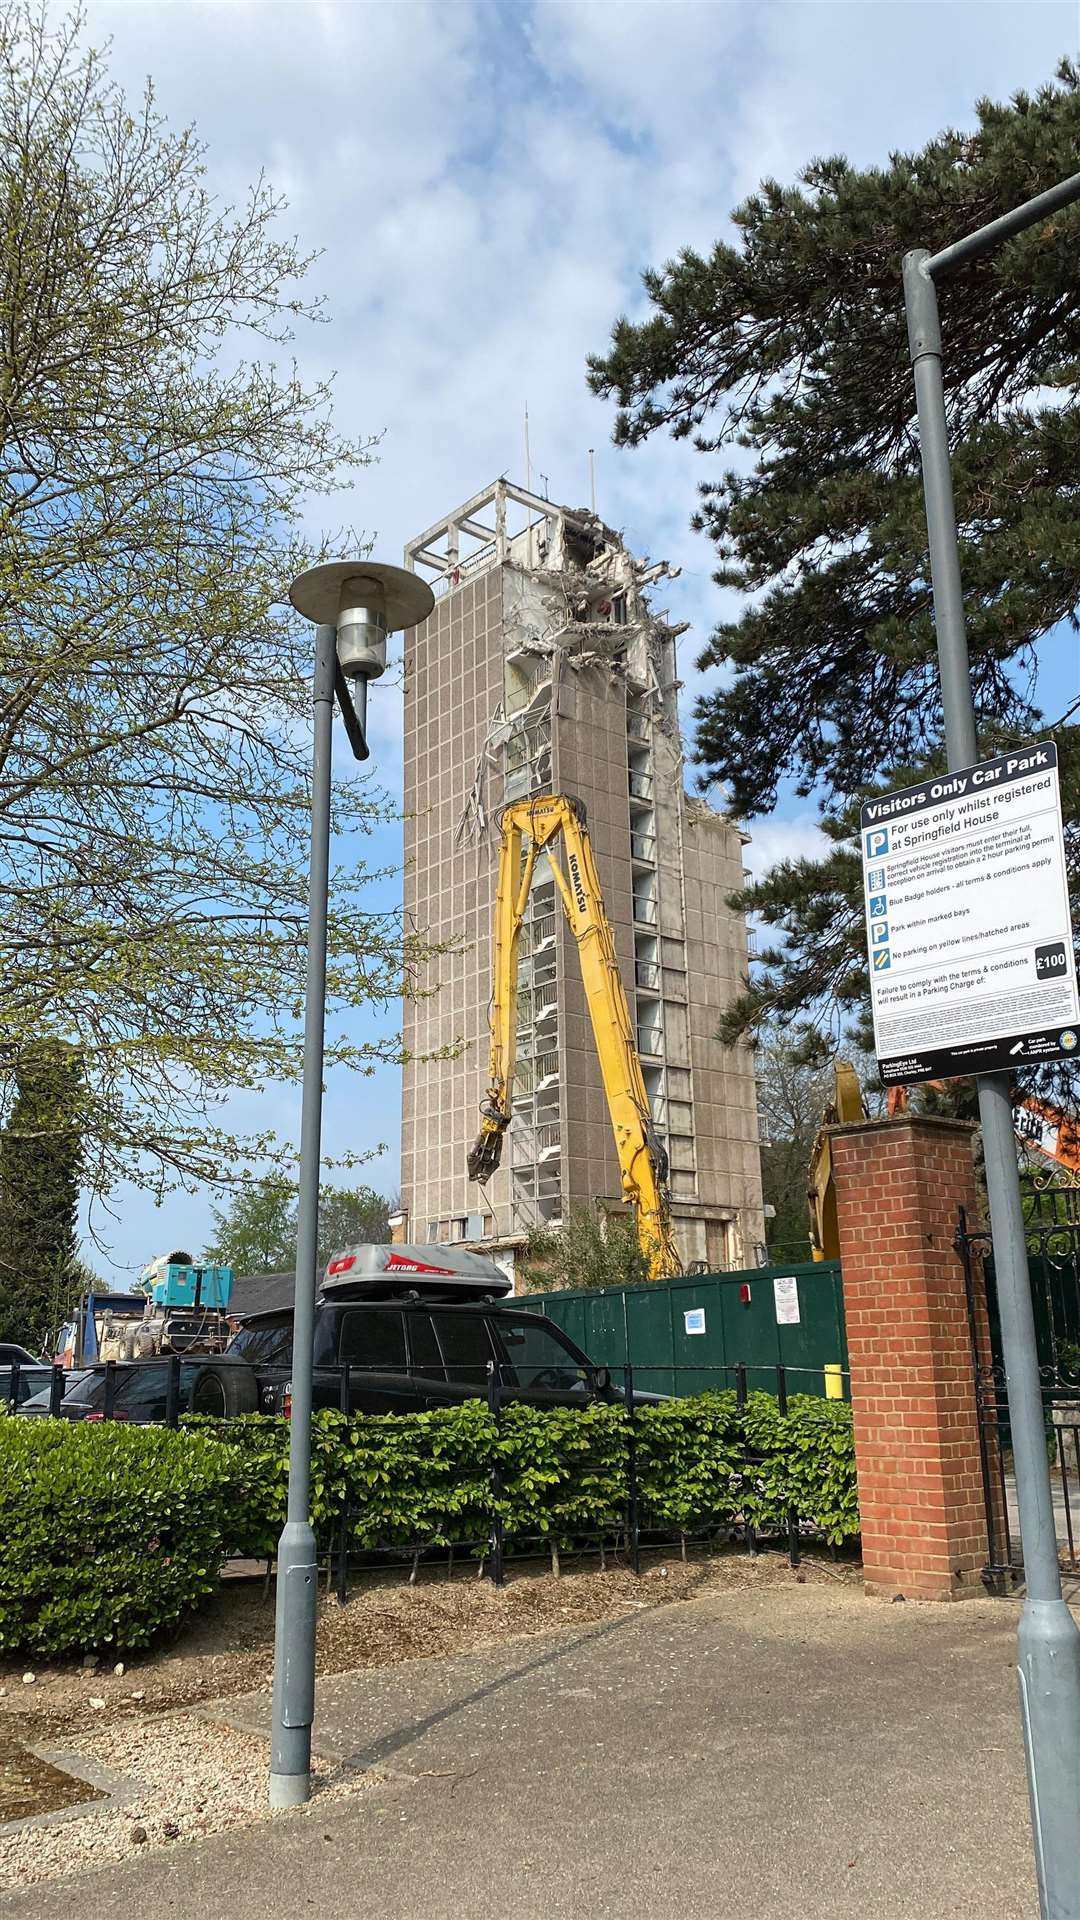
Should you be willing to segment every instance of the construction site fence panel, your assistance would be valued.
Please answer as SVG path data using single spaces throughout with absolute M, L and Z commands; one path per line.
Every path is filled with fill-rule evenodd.
M 632 1366 L 638 1388 L 682 1397 L 708 1390 L 715 1382 L 717 1368 L 784 1366 L 798 1372 L 800 1392 L 847 1398 L 847 1350 L 840 1265 L 836 1262 L 812 1262 L 690 1275 L 621 1288 L 523 1294 L 514 1304 L 546 1315 L 580 1345 L 595 1364 L 618 1368 Z

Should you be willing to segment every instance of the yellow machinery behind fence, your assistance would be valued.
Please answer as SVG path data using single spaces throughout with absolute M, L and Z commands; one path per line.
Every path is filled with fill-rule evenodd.
M 630 1015 L 581 802 L 555 794 L 507 805 L 501 816 L 502 833 L 495 913 L 489 1087 L 481 1109 L 481 1132 L 467 1160 L 470 1176 L 483 1184 L 500 1164 L 503 1138 L 510 1124 L 515 1058 L 518 959 L 520 936 L 538 854 L 545 850 L 577 949 L 621 1172 L 623 1197 L 634 1212 L 639 1242 L 653 1278 L 673 1277 L 682 1270 L 673 1232 L 667 1182 L 667 1157 L 654 1128 Z M 567 865 L 565 874 L 552 848 L 561 835 Z
M 866 1117 L 858 1075 L 851 1063 L 837 1058 L 833 1063 L 833 1099 L 825 1109 L 811 1154 L 808 1175 L 808 1195 L 812 1256 L 815 1261 L 840 1260 L 840 1253 L 835 1190 L 832 1174 L 830 1143 L 827 1130 L 831 1125 L 856 1123 Z
M 808 1200 L 813 1260 L 840 1260 L 836 1202 L 828 1127 L 840 1124 L 854 1124 L 867 1117 L 857 1072 L 849 1062 L 837 1058 L 833 1063 L 833 1099 L 825 1109 L 813 1147 L 808 1170 Z M 1080 1123 L 1074 1116 L 1037 1097 L 1024 1097 L 1014 1106 L 1013 1121 L 1018 1142 L 1062 1166 L 1074 1178 L 1080 1177 Z M 902 1085 L 889 1088 L 886 1108 L 888 1119 L 898 1118 L 909 1110 L 909 1090 Z M 943 1091 L 949 1083 L 935 1079 L 922 1085 Z

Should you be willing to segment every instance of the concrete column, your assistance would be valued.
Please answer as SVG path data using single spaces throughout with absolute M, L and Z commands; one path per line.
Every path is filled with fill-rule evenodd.
M 972 1125 L 942 1119 L 908 1116 L 830 1129 L 839 1229 L 862 1530 L 864 1580 L 868 1591 L 926 1599 L 952 1599 L 979 1592 L 988 1550 L 970 1326 L 963 1267 L 953 1245 L 959 1206 L 975 1217 Z M 976 1317 L 984 1339 L 985 1311 L 981 1270 L 975 1267 Z

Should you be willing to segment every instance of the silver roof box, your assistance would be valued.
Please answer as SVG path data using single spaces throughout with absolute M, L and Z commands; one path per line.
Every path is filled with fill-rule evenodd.
M 332 1257 L 319 1289 L 324 1299 L 345 1293 L 390 1296 L 412 1291 L 462 1300 L 504 1296 L 512 1291 L 512 1282 L 495 1262 L 463 1248 L 432 1244 L 388 1245 L 358 1245 Z

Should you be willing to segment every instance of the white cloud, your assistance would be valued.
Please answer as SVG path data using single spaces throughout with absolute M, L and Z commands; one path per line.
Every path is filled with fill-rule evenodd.
M 767 172 L 789 179 L 810 154 L 843 150 L 862 165 L 921 143 L 948 121 L 971 124 L 973 98 L 1040 84 L 1076 41 L 1074 1 L 1002 0 L 1000 4 L 738 4 L 569 0 L 540 5 L 331 0 L 178 0 L 154 6 L 88 1 L 90 37 L 113 36 L 112 70 L 134 90 L 149 71 L 174 125 L 194 120 L 207 144 L 210 185 L 235 200 L 262 169 L 290 195 L 288 221 L 306 247 L 325 249 L 310 284 L 326 295 L 330 325 L 300 330 L 296 354 L 307 379 L 337 369 L 336 421 L 358 436 L 385 429 L 379 464 L 363 471 L 344 501 L 312 503 L 310 528 L 353 522 L 393 561 L 407 538 L 503 471 L 523 480 L 523 410 L 528 403 L 535 475 L 546 473 L 553 497 L 580 503 L 587 497 L 587 448 L 595 447 L 599 509 L 641 548 L 684 565 L 683 578 L 662 593 L 673 618 L 695 623 L 681 645 L 688 703 L 697 684 L 692 659 L 726 601 L 711 584 L 712 550 L 687 525 L 707 463 L 684 443 L 658 441 L 631 455 L 609 447 L 610 412 L 586 392 L 585 355 L 603 349 L 617 312 L 641 313 L 640 269 L 729 232 L 729 210 Z M 327 1103 L 327 1146 L 397 1138 L 393 1076 L 354 1088 L 332 1080 Z M 816 848 L 818 830 L 808 814 L 757 824 L 748 864 Z M 396 788 L 402 773 L 398 697 L 387 684 L 372 699 L 372 734 L 381 775 Z M 134 1262 L 167 1238 L 133 1199 L 116 1242 Z M 285 1130 L 295 1129 L 299 1098 L 282 1095 Z M 191 1236 L 180 1207 L 169 1231 Z
M 744 847 L 744 862 L 757 881 L 764 879 L 771 869 L 782 861 L 820 858 L 831 844 L 821 829 L 816 813 L 802 812 L 783 819 L 771 818 L 752 823 L 750 843 Z

